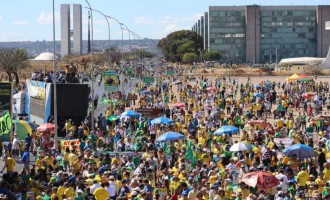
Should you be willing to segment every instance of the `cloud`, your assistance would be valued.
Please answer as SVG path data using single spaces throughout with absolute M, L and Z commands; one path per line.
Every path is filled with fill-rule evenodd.
M 17 22 L 13 22 L 13 25 L 17 26 L 21 26 L 29 24 L 28 23 L 28 21 L 15 21 Z
M 201 14 L 196 14 L 192 16 L 173 17 L 171 16 L 166 16 L 159 20 L 159 23 L 162 24 L 169 24 L 174 23 L 178 24 L 183 23 L 192 23 L 199 19 L 203 15 Z
M 166 33 L 170 33 L 174 31 L 178 30 L 179 27 L 178 24 L 169 24 L 165 27 L 164 32 Z
M 0 20 L 1 22 L 3 18 L 1 17 L 3 16 L 0 16 Z
M 51 13 L 47 13 L 41 12 L 43 13 L 40 13 L 37 19 L 37 23 L 41 25 L 45 25 L 52 24 L 53 20 L 53 14 Z M 55 22 L 59 22 L 60 16 L 58 13 L 55 13 Z
M 153 21 L 142 16 L 138 16 L 140 17 L 136 17 L 135 16 L 134 21 L 139 24 L 144 24 L 148 25 L 153 23 Z

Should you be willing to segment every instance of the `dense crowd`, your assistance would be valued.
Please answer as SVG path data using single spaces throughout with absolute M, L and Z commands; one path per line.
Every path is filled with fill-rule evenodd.
M 173 121 L 166 123 L 152 123 L 153 119 L 139 114 L 132 116 L 122 115 L 126 108 L 127 102 L 113 99 L 106 95 L 96 100 L 95 107 L 100 100 L 107 105 L 106 111 L 95 119 L 95 131 L 91 127 L 91 114 L 85 120 L 77 124 L 68 119 L 63 129 L 66 133 L 65 139 L 70 141 L 69 145 L 58 144 L 58 149 L 51 144 L 52 136 L 51 130 L 44 132 L 34 131 L 32 135 L 28 134 L 22 142 L 13 133 L 13 140 L 7 145 L 2 144 L 5 160 L 3 179 L 0 183 L 0 194 L 6 195 L 8 199 L 15 199 L 14 194 L 21 193 L 23 199 L 28 199 L 33 195 L 35 199 L 73 199 L 77 200 L 88 199 L 104 200 L 113 199 L 163 200 L 168 199 L 209 200 L 274 199 L 279 200 L 330 199 L 330 182 L 329 121 L 328 113 L 330 109 L 329 83 L 318 81 L 316 77 L 309 81 L 296 81 L 274 82 L 266 80 L 254 85 L 250 78 L 245 82 L 239 82 L 236 78 L 221 77 L 212 79 L 201 76 L 192 81 L 185 77 L 157 77 L 154 85 L 137 84 L 136 92 L 142 92 L 136 106 L 147 108 L 161 108 L 164 116 Z M 313 149 L 316 154 L 305 158 L 299 153 L 286 155 L 284 150 L 295 144 L 305 144 Z M 276 184 L 251 183 L 244 174 L 261 172 L 267 174 Z M 163 142 L 157 142 L 157 138 L 166 132 L 176 132 L 183 135 L 184 139 L 170 140 Z M 238 131 L 216 133 L 222 126 L 234 126 Z M 229 150 L 238 143 L 247 144 L 250 148 L 242 150 Z M 19 172 L 13 171 L 17 162 L 25 164 L 23 170 Z M 30 152 L 35 156 L 35 163 L 31 168 L 29 157 Z

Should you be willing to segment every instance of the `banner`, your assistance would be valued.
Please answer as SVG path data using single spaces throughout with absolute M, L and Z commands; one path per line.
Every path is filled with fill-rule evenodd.
M 148 76 L 149 77 L 144 77 L 143 80 L 144 83 L 148 84 L 152 84 L 154 81 L 154 77 Z
M 71 151 L 71 147 L 72 145 L 70 144 L 73 144 L 74 149 L 79 150 L 80 141 L 77 139 L 73 140 L 60 140 L 60 145 L 62 153 L 64 153 L 66 148 L 69 148 Z
M 137 107 L 136 112 L 141 113 L 142 116 L 145 117 L 154 118 L 158 117 L 162 115 L 162 109 L 154 108 L 138 108 Z
M 278 145 L 280 145 L 282 143 L 285 147 L 286 148 L 292 145 L 293 144 L 293 140 L 289 138 L 274 138 L 274 142 Z
M 127 70 L 128 75 L 133 75 L 134 73 L 134 69 L 131 67 L 130 66 Z
M 104 79 L 105 91 L 111 91 L 113 92 L 117 90 L 118 84 L 118 76 L 116 72 L 114 71 L 105 71 L 104 74 Z
M 0 85 L 0 112 L 7 111 L 9 111 L 11 114 L 12 97 L 12 83 L 6 82 L 1 82 Z
M 11 130 L 12 125 L 12 121 L 11 116 L 9 112 L 10 111 L 6 111 L 0 118 L 0 135 L 7 134 L 9 134 Z
M 167 70 L 167 75 L 173 75 L 174 74 L 174 70 Z
M 45 82 L 31 80 L 29 83 L 28 87 L 29 93 L 30 96 L 35 98 L 44 100 L 46 95 Z

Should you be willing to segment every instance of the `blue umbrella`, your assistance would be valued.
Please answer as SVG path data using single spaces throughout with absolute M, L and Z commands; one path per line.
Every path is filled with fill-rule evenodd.
M 253 96 L 256 97 L 263 98 L 263 94 L 261 93 L 254 93 Z
M 259 84 L 257 84 L 253 87 L 257 88 L 261 88 L 261 85 Z
M 120 115 L 120 116 L 124 116 L 135 117 L 140 117 L 141 115 L 141 114 L 133 110 L 127 110 Z
M 184 135 L 176 132 L 170 132 L 172 131 L 168 132 L 167 132 L 163 134 L 156 139 L 156 142 L 162 142 L 174 140 L 184 139 L 185 137 Z
M 238 132 L 238 128 L 237 128 L 234 126 L 228 125 L 224 125 L 226 126 L 223 126 L 216 130 L 214 133 L 216 135 L 229 134 L 236 133 Z
M 306 158 L 310 158 L 316 156 L 317 156 L 317 154 L 313 149 L 313 148 L 305 144 L 295 144 L 293 145 L 292 145 L 283 150 L 283 154 L 287 156 L 293 156 L 295 154 L 298 158 L 302 159 Z
M 173 123 L 173 120 L 170 119 L 166 117 L 162 116 L 157 118 L 156 118 L 152 120 L 151 119 L 151 124 L 169 124 Z

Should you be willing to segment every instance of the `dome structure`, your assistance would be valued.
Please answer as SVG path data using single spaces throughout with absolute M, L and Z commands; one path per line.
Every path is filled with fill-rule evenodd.
M 39 55 L 34 59 L 32 60 L 41 61 L 52 61 L 54 57 L 54 54 L 50 52 L 44 52 L 46 53 L 42 53 Z M 58 59 L 58 58 L 55 54 L 55 60 Z

